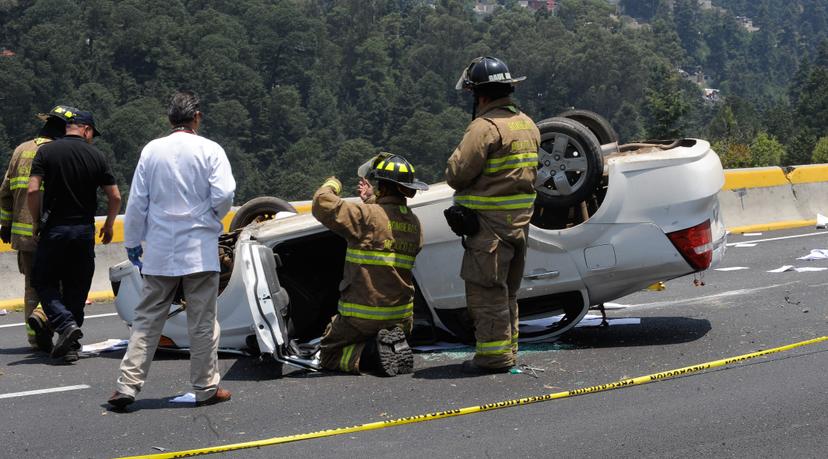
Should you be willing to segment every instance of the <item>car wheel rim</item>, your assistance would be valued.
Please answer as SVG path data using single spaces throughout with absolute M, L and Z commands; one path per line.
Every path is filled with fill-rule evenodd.
M 537 177 L 535 187 L 538 193 L 553 197 L 568 196 L 578 192 L 583 186 L 587 179 L 586 172 L 589 166 L 584 146 L 575 139 L 565 134 L 553 132 L 543 135 L 539 149 L 539 161 Z

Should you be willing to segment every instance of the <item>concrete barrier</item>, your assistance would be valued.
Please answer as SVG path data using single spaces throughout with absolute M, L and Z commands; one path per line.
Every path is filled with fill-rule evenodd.
M 725 184 L 719 194 L 722 215 L 729 231 L 739 233 L 754 231 L 766 231 L 815 225 L 817 213 L 828 216 L 828 165 L 818 165 L 794 166 L 786 168 L 773 167 L 727 170 L 725 174 Z

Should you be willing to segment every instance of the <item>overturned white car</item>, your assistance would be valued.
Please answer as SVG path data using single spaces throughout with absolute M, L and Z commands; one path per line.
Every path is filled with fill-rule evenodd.
M 521 321 L 520 341 L 541 341 L 568 331 L 593 307 L 662 281 L 702 271 L 719 262 L 725 251 L 725 232 L 716 195 L 725 181 L 720 160 L 706 140 L 686 139 L 619 145 L 614 131 L 604 119 L 591 112 L 576 110 L 537 123 L 541 133 L 536 209 L 530 229 L 525 273 L 518 298 Z M 283 363 L 314 369 L 313 346 L 302 345 L 320 336 L 336 311 L 346 249 L 345 241 L 326 229 L 309 214 L 296 214 L 290 205 L 280 200 L 255 199 L 240 209 L 229 232 L 219 239 L 223 273 L 217 315 L 221 326 L 220 349 L 264 353 Z M 459 275 L 463 247 L 446 223 L 442 211 L 452 205 L 453 190 L 441 182 L 409 201 L 422 223 L 425 243 L 413 270 L 416 283 L 414 343 L 445 339 L 473 342 L 473 333 L 465 305 L 464 284 Z M 141 295 L 141 273 L 127 261 L 109 269 L 120 317 L 130 324 Z M 186 308 L 174 303 L 163 332 L 162 347 L 188 348 Z M 276 214 L 277 218 L 242 226 L 250 221 Z

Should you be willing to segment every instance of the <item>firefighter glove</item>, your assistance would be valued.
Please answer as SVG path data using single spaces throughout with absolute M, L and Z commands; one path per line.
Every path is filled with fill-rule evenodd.
M 323 183 L 322 187 L 328 186 L 333 189 L 334 193 L 338 196 L 341 192 L 342 186 L 340 181 L 334 176 L 327 178 L 325 182 Z
M 143 254 L 143 250 L 141 245 L 134 247 L 130 248 L 126 248 L 128 258 L 130 262 L 141 270 L 143 266 L 140 259 Z

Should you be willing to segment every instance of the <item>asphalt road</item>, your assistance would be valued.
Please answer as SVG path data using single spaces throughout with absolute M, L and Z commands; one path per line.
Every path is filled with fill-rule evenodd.
M 753 247 L 729 247 L 722 267 L 747 267 L 737 271 L 709 271 L 703 276 L 704 286 L 693 286 L 693 276 L 669 281 L 665 291 L 644 291 L 618 300 L 609 318 L 641 318 L 640 324 L 575 329 L 555 343 L 522 346 L 521 361 L 547 370 L 535 378 L 525 374 L 466 377 L 458 369 L 470 352 L 418 353 L 415 374 L 391 378 L 312 374 L 286 369 L 248 357 L 222 355 L 223 386 L 234 392 L 232 402 L 198 409 L 169 403 L 170 397 L 189 391 L 187 356 L 168 353 L 157 354 L 147 385 L 127 414 L 108 411 L 105 402 L 113 388 L 122 351 L 86 358 L 72 366 L 52 365 L 47 357 L 28 351 L 18 312 L 0 317 L 0 457 L 19 458 L 107 457 L 157 453 L 153 447 L 178 450 L 242 442 L 396 418 L 590 386 L 724 358 L 826 335 L 828 271 L 767 273 L 783 265 L 828 267 L 828 261 L 796 261 L 814 248 L 828 248 L 828 233 L 763 242 Z M 446 419 L 229 453 L 224 457 L 549 457 L 825 457 L 828 446 L 828 392 L 825 388 L 828 344 L 822 343 L 718 369 L 639 386 Z M 127 337 L 127 329 L 115 315 L 87 319 L 84 343 Z M 814 233 L 812 228 L 729 238 L 731 243 Z M 28 396 L 9 396 L 22 391 L 82 385 L 86 388 Z M 88 315 L 113 314 L 112 304 L 89 306 Z

